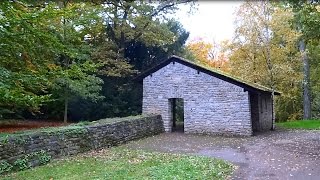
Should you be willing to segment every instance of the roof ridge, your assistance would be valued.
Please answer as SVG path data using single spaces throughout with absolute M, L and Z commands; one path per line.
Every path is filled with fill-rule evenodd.
M 241 78 L 220 70 L 216 68 L 198 62 L 198 63 L 187 59 L 176 55 L 171 55 L 169 58 L 159 63 L 150 69 L 140 74 L 138 78 L 142 78 L 142 79 L 147 76 L 167 65 L 171 62 L 176 61 L 182 61 L 179 63 L 183 63 L 185 65 L 191 67 L 189 68 L 197 69 L 197 68 L 212 76 L 216 77 L 222 80 L 227 81 L 243 88 L 256 91 L 256 90 L 269 93 L 272 92 L 272 89 L 262 85 L 244 80 Z M 274 91 L 276 95 L 280 95 L 281 93 L 275 90 Z
M 193 61 L 187 59 L 176 55 L 173 55 L 168 59 L 172 58 L 176 58 L 182 60 L 200 67 L 208 69 L 210 71 L 214 71 L 212 72 L 217 73 L 219 74 L 235 80 L 246 84 L 248 85 L 259 89 L 262 88 L 264 88 L 260 90 L 266 90 L 271 92 L 272 90 L 272 89 L 266 86 L 256 83 L 245 80 L 244 79 L 237 76 L 235 76 L 227 72 L 221 70 L 214 67 L 212 67 L 206 64 Z M 275 90 L 274 91 L 276 92 L 280 94 L 282 94 L 281 93 Z M 259 87 L 254 87 L 257 86 Z

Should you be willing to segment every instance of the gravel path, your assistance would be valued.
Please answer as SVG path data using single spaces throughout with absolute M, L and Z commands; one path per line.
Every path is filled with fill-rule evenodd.
M 129 148 L 175 153 L 182 153 L 209 156 L 227 160 L 238 166 L 231 179 L 270 179 L 274 180 L 279 179 L 283 180 L 287 179 L 320 180 L 320 131 L 300 131 L 275 131 L 261 134 L 256 136 L 244 138 L 234 137 L 224 137 L 210 136 L 194 135 L 179 133 L 165 133 L 152 137 L 128 143 L 125 146 Z

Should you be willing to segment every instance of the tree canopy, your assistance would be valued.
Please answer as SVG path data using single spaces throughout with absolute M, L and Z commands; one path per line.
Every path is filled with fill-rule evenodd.
M 189 0 L 149 2 L 145 1 L 108 1 L 102 0 L 82 1 L 74 0 L 52 1 L 39 0 L 41 1 L 22 0 L 18 1 L 0 1 L 0 118 L 37 118 L 73 120 L 93 120 L 106 117 L 134 115 L 141 113 L 142 85 L 132 81 L 132 77 L 156 64 L 172 55 L 182 56 L 227 72 L 247 80 L 267 86 L 282 92 L 282 96 L 277 98 L 275 106 L 278 120 L 320 117 L 320 88 L 319 83 L 320 48 L 319 44 L 320 34 L 320 5 L 318 1 L 299 1 L 291 0 L 278 2 L 272 1 L 245 1 L 236 13 L 237 17 L 235 24 L 235 36 L 233 40 L 221 44 L 204 42 L 204 40 L 194 40 L 186 44 L 189 34 L 178 21 L 168 15 L 175 13 L 179 4 L 188 4 L 192 9 L 194 2 Z
M 224 47 L 225 51 L 231 52 L 229 58 L 231 73 L 257 83 L 270 87 L 272 83 L 270 80 L 270 69 L 274 75 L 273 80 L 276 89 L 282 92 L 282 96 L 276 99 L 276 110 L 278 119 L 282 120 L 302 118 L 305 112 L 303 108 L 307 102 L 303 100 L 305 95 L 304 90 L 307 82 L 305 64 L 300 60 L 303 53 L 299 47 L 302 38 L 306 42 L 314 42 L 320 33 L 319 29 L 312 28 L 317 26 L 319 11 L 316 10 L 319 4 L 311 4 L 307 2 L 301 2 L 297 3 L 291 2 L 272 2 L 268 4 L 262 1 L 254 1 L 256 2 L 247 1 L 238 9 L 237 14 L 235 38 Z M 308 56 L 312 55 L 314 60 L 317 61 L 313 54 L 317 51 L 315 47 L 319 44 L 308 43 L 307 48 Z M 311 68 L 312 75 L 311 82 L 317 81 L 315 77 L 314 71 L 317 71 L 318 67 L 315 63 Z M 267 18 L 263 13 L 265 8 L 270 8 L 270 18 Z M 267 57 L 267 49 L 270 48 L 270 64 L 266 63 Z M 317 97 L 319 91 L 315 88 L 311 88 L 313 96 Z M 313 108 L 317 107 L 318 100 L 312 99 Z M 270 37 L 269 43 L 265 37 Z M 318 86 L 312 83 L 311 87 Z M 317 115 L 313 113 L 313 118 Z M 267 32 L 266 26 L 269 28 Z
M 56 1 L 34 1 L 22 0 L 20 1 L 4 1 L 0 3 L 0 47 L 1 51 L 0 58 L 0 117 L 4 118 L 15 117 L 32 117 L 61 118 L 64 113 L 65 123 L 68 117 L 75 119 L 88 118 L 92 119 L 121 114 L 139 113 L 138 104 L 133 108 L 136 99 L 129 100 L 125 98 L 140 97 L 138 90 L 130 91 L 135 88 L 129 77 L 170 55 L 184 52 L 183 46 L 189 35 L 179 23 L 172 19 L 167 19 L 165 14 L 174 12 L 178 3 L 189 3 L 189 1 L 167 1 L 156 3 L 150 3 L 142 1 L 76 1 L 72 0 Z M 81 117 L 73 116 L 73 109 L 79 109 L 79 101 L 88 107 L 99 106 L 100 110 L 108 113 L 97 113 L 87 109 Z M 111 112 L 107 109 L 112 104 Z

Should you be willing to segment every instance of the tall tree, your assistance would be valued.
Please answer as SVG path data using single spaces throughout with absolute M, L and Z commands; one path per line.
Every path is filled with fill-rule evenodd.
M 309 43 L 308 52 L 309 50 L 310 68 L 310 80 L 311 90 L 312 108 L 312 118 L 319 119 L 320 117 L 320 81 L 319 77 L 320 71 L 320 43 L 319 38 L 318 40 L 314 40 Z
M 62 50 L 59 41 L 53 36 L 45 32 L 46 26 L 47 25 L 43 24 L 48 16 L 47 12 L 28 8 L 25 4 L 19 1 L 2 1 L 0 4 L 0 47 L 1 51 L 0 56 L 0 85 L 0 117 L 2 116 L 6 117 L 10 113 L 13 117 L 16 115 L 21 115 L 21 112 L 26 109 L 32 112 L 38 112 L 41 105 L 50 101 L 50 94 L 47 93 L 49 84 L 48 65 L 50 64 L 56 50 Z
M 86 98 L 96 99 L 101 97 L 98 93 L 101 89 L 101 79 L 97 77 L 94 73 L 99 65 L 92 62 L 90 47 L 88 43 L 84 41 L 84 35 L 81 27 L 86 25 L 84 21 L 88 14 L 84 8 L 83 3 L 71 3 L 68 1 L 48 2 L 10 1 L 0 3 L 1 11 L 1 30 L 0 34 L 3 53 L 0 58 L 1 62 L 3 76 L 9 78 L 13 81 L 2 81 L 1 92 L 4 98 L 1 106 L 13 112 L 20 112 L 24 109 L 34 109 L 38 110 L 41 105 L 54 101 L 61 100 L 65 102 L 65 121 L 68 108 L 68 102 L 71 94 L 80 96 Z M 16 105 L 22 106 L 17 110 Z M 21 58 L 21 62 L 16 60 Z
M 277 117 L 282 120 L 299 118 L 301 113 L 300 104 L 300 88 L 301 76 L 300 69 L 301 65 L 298 58 L 298 52 L 296 49 L 299 33 L 293 30 L 290 23 L 293 19 L 293 14 L 291 10 L 278 7 L 279 6 L 268 6 L 268 11 L 263 11 L 266 6 L 265 2 L 247 1 L 240 8 L 237 13 L 236 30 L 236 36 L 233 42 L 227 44 L 227 49 L 230 53 L 230 68 L 232 73 L 250 81 L 264 85 L 272 88 L 273 84 L 275 89 L 282 91 L 283 93 L 280 97 L 276 99 L 276 107 Z M 271 19 L 268 17 L 270 12 Z
M 129 74 L 122 74 L 121 76 L 115 77 L 104 77 L 103 94 L 106 98 L 97 105 L 96 109 L 89 109 L 92 111 L 84 110 L 83 112 L 87 111 L 88 115 L 84 116 L 91 116 L 95 119 L 103 117 L 124 116 L 133 115 L 141 113 L 142 101 L 142 86 L 140 83 L 133 81 Z M 171 31 L 168 33 L 173 33 L 176 38 L 174 42 L 162 45 L 151 45 L 141 40 L 133 41 L 128 42 L 125 54 L 125 57 L 135 69 L 141 72 L 151 67 L 172 55 L 177 55 L 184 56 L 185 51 L 184 46 L 189 34 L 181 25 L 181 24 L 173 20 L 171 20 L 158 27 L 166 26 Z M 87 109 L 88 104 L 82 102 L 80 108 Z M 80 106 L 80 103 L 76 103 L 74 106 L 75 109 Z M 75 115 L 79 114 L 77 110 Z
M 94 31 L 88 31 L 87 39 L 94 48 L 92 56 L 95 62 L 103 63 L 104 65 L 99 71 L 99 75 L 104 81 L 102 93 L 106 98 L 96 105 L 78 98 L 70 104 L 71 110 L 70 115 L 78 119 L 96 119 L 105 117 L 120 116 L 124 116 L 141 113 L 142 91 L 141 84 L 133 82 L 130 76 L 134 75 L 137 71 L 141 72 L 171 55 L 182 55 L 186 52 L 183 47 L 189 35 L 179 22 L 163 17 L 168 10 L 173 11 L 177 3 L 168 1 L 160 3 L 134 2 L 120 2 L 105 2 L 108 4 L 103 6 L 97 5 L 94 7 L 96 12 L 101 12 L 98 14 L 106 14 L 96 21 L 100 24 Z M 127 20 L 123 20 L 124 13 L 123 9 L 126 4 L 130 6 L 127 17 Z M 120 47 L 121 34 L 123 35 L 125 48 L 120 51 Z M 132 67 L 133 71 L 121 71 L 127 67 Z M 148 18 L 151 12 L 159 12 L 151 18 Z M 78 108 L 84 109 L 80 114 Z M 134 39 L 133 35 L 140 36 Z M 165 4 L 170 4 L 170 6 L 165 6 Z M 147 28 L 140 28 L 145 26 Z
M 293 8 L 295 16 L 294 24 L 297 30 L 301 32 L 301 35 L 299 43 L 299 50 L 301 54 L 301 60 L 303 64 L 303 113 L 303 119 L 311 119 L 311 103 L 310 80 L 310 64 L 308 56 L 308 43 L 314 39 L 320 38 L 320 24 L 319 22 L 320 18 L 319 5 L 319 1 L 313 1 L 315 0 L 307 1 L 303 1 L 289 0 L 289 5 Z
M 4 113 L 11 112 L 21 112 L 27 109 L 34 111 L 42 110 L 56 114 L 63 112 L 65 121 L 67 121 L 69 108 L 74 109 L 79 101 L 92 105 L 90 101 L 94 102 L 102 98 L 99 92 L 103 87 L 104 95 L 108 96 L 102 103 L 110 105 L 114 99 L 108 101 L 111 96 L 110 89 L 115 89 L 115 93 L 122 94 L 118 99 L 122 104 L 122 108 L 113 115 L 124 114 L 122 109 L 128 109 L 128 101 L 133 95 L 126 90 L 130 80 L 129 76 L 133 73 L 137 72 L 134 68 L 142 71 L 154 63 L 159 62 L 161 58 L 185 51 L 182 47 L 189 34 L 176 22 L 166 18 L 166 13 L 173 13 L 178 3 L 185 3 L 189 1 L 169 1 L 150 3 L 142 1 L 108 1 L 98 0 L 87 2 L 75 0 L 53 1 L 39 0 L 41 1 L 20 0 L 22 1 L 3 1 L 0 5 L 0 35 L 1 41 L 0 45 L 2 52 L 0 56 L 0 76 L 4 78 L 0 79 L 1 109 Z M 102 79 L 110 85 L 102 86 Z M 61 107 L 62 102 L 65 108 Z
M 67 0 L 66 0 L 51 4 L 55 7 L 55 11 L 61 15 L 51 19 L 51 23 L 55 25 L 55 28 L 51 29 L 55 32 L 65 49 L 58 54 L 55 65 L 62 68 L 56 68 L 57 73 L 57 77 L 54 82 L 53 91 L 60 100 L 64 101 L 64 122 L 67 123 L 68 115 L 69 101 L 76 96 L 95 101 L 104 97 L 99 94 L 101 90 L 101 84 L 104 82 L 94 74 L 101 65 L 93 63 L 91 57 L 91 48 L 88 42 L 85 42 L 84 36 L 82 31 L 82 27 L 87 25 L 88 19 L 92 19 L 91 9 L 87 8 L 84 3 L 75 3 Z
M 274 130 L 275 128 L 275 87 L 274 74 L 272 61 L 271 57 L 270 34 L 270 30 L 269 23 L 271 14 L 270 11 L 270 7 L 269 0 L 265 0 L 267 1 L 262 1 L 263 5 L 261 6 L 263 6 L 264 24 L 265 31 L 264 36 L 266 45 L 265 54 L 266 64 L 268 69 L 270 80 L 269 79 L 270 84 L 269 85 L 271 89 L 272 93 L 271 92 L 272 110 L 272 125 L 271 130 Z

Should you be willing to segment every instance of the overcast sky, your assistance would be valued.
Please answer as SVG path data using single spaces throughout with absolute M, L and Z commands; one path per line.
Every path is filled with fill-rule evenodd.
M 233 35 L 234 29 L 233 25 L 235 16 L 234 13 L 237 8 L 241 5 L 242 1 L 199 1 L 197 6 L 197 10 L 195 10 L 193 14 L 187 14 L 189 8 L 185 6 L 181 6 L 179 10 L 176 15 L 177 19 L 181 22 L 185 29 L 190 32 L 190 35 L 188 41 L 198 38 L 202 38 L 209 42 L 213 42 L 214 39 L 218 43 L 226 39 L 231 39 Z

